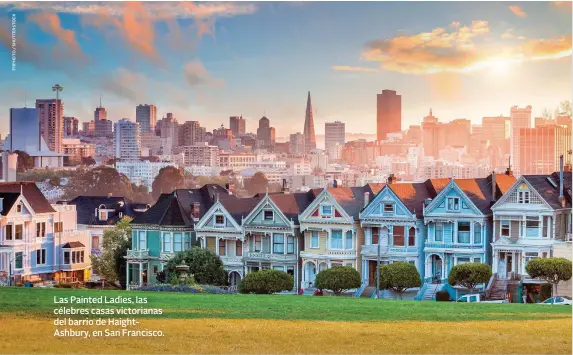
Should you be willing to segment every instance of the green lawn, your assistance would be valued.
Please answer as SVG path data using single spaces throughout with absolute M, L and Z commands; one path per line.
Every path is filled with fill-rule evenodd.
M 571 318 L 571 306 L 545 306 L 526 304 L 475 304 L 444 302 L 398 301 L 390 300 L 358 299 L 343 297 L 317 297 L 286 295 L 218 295 L 155 292 L 80 290 L 68 289 L 8 288 L 0 288 L 0 313 L 20 313 L 25 316 L 55 317 L 52 310 L 59 305 L 53 302 L 54 296 L 108 296 L 148 297 L 148 303 L 144 308 L 164 308 L 164 314 L 160 316 L 148 316 L 155 318 L 207 318 L 252 319 L 315 320 L 342 321 L 397 321 L 412 320 L 435 321 L 498 320 L 532 320 L 566 318 Z M 98 305 L 72 305 L 77 308 L 88 307 L 102 307 Z M 108 308 L 115 305 L 103 305 Z

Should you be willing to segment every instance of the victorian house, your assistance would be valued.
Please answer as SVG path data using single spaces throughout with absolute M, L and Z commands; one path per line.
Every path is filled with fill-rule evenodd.
M 229 194 L 228 190 L 218 185 L 208 184 L 198 189 L 178 189 L 168 194 L 162 194 L 154 205 L 131 221 L 132 229 L 132 247 L 127 253 L 127 266 L 126 274 L 128 286 L 158 283 L 157 274 L 162 271 L 165 263 L 176 253 L 189 249 L 196 240 L 195 225 L 201 218 L 213 205 L 220 196 Z
M 380 256 L 380 265 L 396 262 L 407 262 L 416 266 L 422 278 L 424 277 L 424 256 L 423 251 L 426 232 L 423 220 L 423 202 L 430 197 L 425 183 L 396 183 L 395 177 L 390 175 L 388 182 L 376 196 L 372 198 L 370 202 L 366 199 L 366 207 L 360 214 L 360 224 L 364 231 L 365 238 L 360 250 L 362 269 L 362 283 L 369 286 L 375 286 L 378 255 Z M 392 296 L 391 294 L 383 293 L 387 296 Z
M 370 195 L 374 196 L 380 189 L 380 184 L 371 184 L 361 187 L 335 187 L 311 190 L 316 196 L 314 200 L 299 217 L 301 231 L 303 238 L 303 245 L 300 254 L 303 271 L 302 278 L 302 288 L 313 287 L 317 273 L 336 265 L 350 266 L 362 273 L 362 264 L 359 255 L 359 248 L 364 242 L 364 237 L 359 221 L 359 215 Z

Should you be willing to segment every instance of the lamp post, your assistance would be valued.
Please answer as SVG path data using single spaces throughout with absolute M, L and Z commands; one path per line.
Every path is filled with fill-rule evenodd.
M 17 256 L 15 254 L 14 257 L 10 259 L 9 266 L 9 286 L 12 286 L 12 263 L 16 260 Z M 26 255 L 27 254 L 22 254 L 21 256 L 22 260 Z M 22 261 L 23 263 L 23 260 Z

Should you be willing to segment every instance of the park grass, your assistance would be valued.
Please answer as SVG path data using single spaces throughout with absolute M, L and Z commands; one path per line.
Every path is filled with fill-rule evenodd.
M 309 297 L 285 295 L 212 295 L 200 294 L 50 289 L 1 288 L 0 293 L 0 330 L 4 337 L 0 345 L 0 353 L 61 354 L 131 354 L 135 353 L 246 354 L 274 353 L 279 354 L 405 354 L 409 353 L 432 354 L 452 353 L 465 354 L 571 354 L 571 308 L 566 306 L 548 306 L 513 304 L 479 304 L 355 299 L 343 297 Z M 72 338 L 54 337 L 54 308 L 53 297 L 72 296 L 108 296 L 148 297 L 146 308 L 163 308 L 164 314 L 160 316 L 136 316 L 141 323 L 133 329 L 161 330 L 165 334 L 163 338 L 127 337 Z M 103 307 L 100 305 L 73 305 L 78 308 Z M 97 328 L 81 327 L 86 330 Z

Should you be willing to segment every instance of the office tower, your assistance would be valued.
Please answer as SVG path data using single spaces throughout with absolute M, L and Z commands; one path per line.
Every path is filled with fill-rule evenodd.
M 36 108 L 38 109 L 39 119 L 40 133 L 50 150 L 57 153 L 62 153 L 63 151 L 62 147 L 63 131 L 63 102 L 59 99 L 36 99 Z
M 134 161 L 139 160 L 141 153 L 141 144 L 139 123 L 132 122 L 125 118 L 115 123 L 115 158 L 126 161 Z
M 192 146 L 181 147 L 181 151 L 184 155 L 185 166 L 208 166 L 213 167 L 218 166 L 219 154 L 219 149 L 217 146 L 213 146 L 206 143 L 201 144 L 197 144 Z
M 83 136 L 93 136 L 95 133 L 95 122 L 93 121 L 89 121 L 91 122 L 85 122 L 82 124 L 83 130 L 82 128 L 83 134 Z
M 431 156 L 437 159 L 439 156 L 439 150 L 445 148 L 447 140 L 447 128 L 448 126 L 438 122 L 438 118 L 434 116 L 430 108 L 429 116 L 424 117 L 423 121 L 421 125 L 422 131 L 422 142 L 425 156 Z
M 397 95 L 395 90 L 383 90 L 381 94 L 377 94 L 377 141 L 385 140 L 388 133 L 401 132 L 401 95 Z
M 515 161 L 515 165 L 519 166 L 521 175 L 541 175 L 550 174 L 559 170 L 559 159 L 560 155 L 564 155 L 566 164 L 571 162 L 571 157 L 568 153 L 571 149 L 571 129 L 561 126 L 554 125 L 550 126 L 542 126 L 535 128 L 524 128 L 520 129 L 519 144 L 519 162 Z
M 73 117 L 64 117 L 64 136 L 67 137 L 74 137 L 78 136 L 79 121 L 77 118 Z
M 304 135 L 299 132 L 298 132 L 294 134 L 290 134 L 289 145 L 289 150 L 291 154 L 298 155 L 303 155 L 305 151 L 304 148 Z
M 155 129 L 156 121 L 156 105 L 141 104 L 136 107 L 136 122 L 140 124 L 141 132 L 149 132 Z
M 520 168 L 521 159 L 520 156 L 520 145 L 519 141 L 520 137 L 520 130 L 526 128 L 531 128 L 531 115 L 532 107 L 528 106 L 524 108 L 518 108 L 517 106 L 513 106 L 510 111 L 510 153 L 512 162 L 514 162 L 513 170 L 515 175 L 518 176 L 522 174 Z
M 102 119 L 104 120 L 98 120 L 94 121 L 94 131 L 95 131 L 94 135 L 97 137 L 113 137 L 113 123 L 106 119 Z
M 187 121 L 178 127 L 178 146 L 190 146 L 204 143 L 206 139 L 206 131 L 205 127 L 201 127 L 199 121 Z
M 305 116 L 304 131 L 303 131 L 305 142 L 304 148 L 306 153 L 316 149 L 316 139 L 315 135 L 313 115 L 311 99 L 310 90 L 307 97 L 307 103 Z
M 0 152 L 0 182 L 13 182 L 17 181 L 16 172 L 17 174 L 17 166 L 18 156 L 16 153 L 12 153 L 4 151 L 5 152 Z
M 230 128 L 236 138 L 246 133 L 246 120 L 241 116 L 231 116 L 230 119 Z
M 338 121 L 333 122 L 325 122 L 325 149 L 327 153 L 331 158 L 336 159 L 335 156 L 339 156 L 337 147 L 343 147 L 345 143 L 345 123 Z
M 510 136 L 510 117 L 505 117 L 501 116 L 495 117 L 482 117 L 482 125 L 485 137 L 490 140 L 490 145 L 498 146 L 501 150 L 503 155 L 510 154 L 510 144 L 509 140 Z
M 37 108 L 10 108 L 10 132 L 5 149 L 12 151 L 19 150 L 29 153 L 41 151 L 41 143 L 42 139 L 40 134 L 39 121 L 39 113 Z
M 445 131 L 446 140 L 445 145 L 452 147 L 462 147 L 466 146 L 468 142 L 471 129 L 471 121 L 466 119 L 454 119 L 454 120 L 445 125 L 446 133 Z
M 263 116 L 259 121 L 259 126 L 257 130 L 257 147 L 261 149 L 271 149 L 274 147 L 275 139 L 275 128 L 270 126 L 270 122 L 267 117 Z
M 100 106 L 95 109 L 94 114 L 94 121 L 96 122 L 100 120 L 107 120 L 107 112 L 105 108 L 101 106 L 101 100 L 100 102 Z

